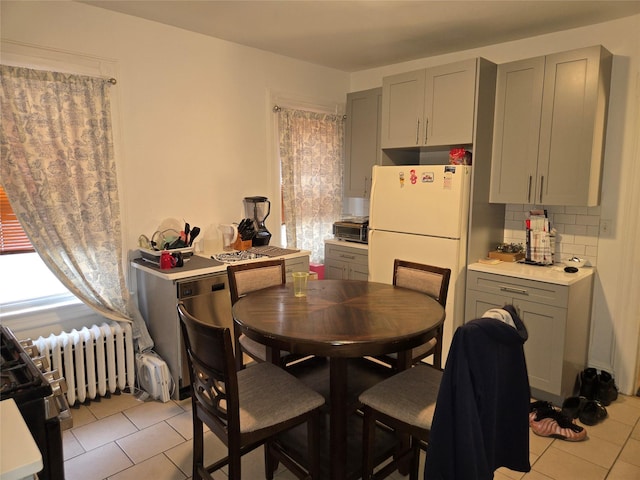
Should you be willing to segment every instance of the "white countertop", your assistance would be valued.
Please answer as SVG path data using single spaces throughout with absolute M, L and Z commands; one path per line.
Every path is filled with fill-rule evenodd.
M 368 244 L 365 244 L 357 242 L 353 242 L 344 240 L 337 239 L 333 238 L 335 239 L 327 239 L 325 240 L 325 244 L 330 244 L 343 246 L 353 248 L 364 250 L 368 250 Z
M 163 270 L 132 261 L 131 265 L 135 268 L 167 280 L 180 280 L 186 278 L 225 272 L 229 264 L 225 263 L 217 264 L 195 269 L 179 268 L 175 268 L 168 270 Z M 277 257 L 262 257 L 257 259 L 234 262 L 240 264 L 279 258 L 290 259 L 309 256 L 310 252 L 305 250 L 301 250 L 297 252 Z M 222 252 L 198 252 L 193 257 L 201 257 L 201 263 L 206 263 L 212 256 Z M 189 267 L 189 262 L 196 260 L 192 258 L 185 263 L 185 267 Z M 208 263 L 217 263 L 210 261 Z
M 473 263 L 468 266 L 468 270 L 501 275 L 561 285 L 570 285 L 594 274 L 596 269 L 592 267 L 585 267 L 579 268 L 577 273 L 568 273 L 564 271 L 565 265 L 559 264 L 548 266 L 538 266 L 515 262 L 502 262 L 495 264 Z
M 29 478 L 43 469 L 43 463 L 42 456 L 14 400 L 10 398 L 0 402 L 0 422 L 2 426 L 0 430 L 0 479 L 5 480 L 16 480 Z

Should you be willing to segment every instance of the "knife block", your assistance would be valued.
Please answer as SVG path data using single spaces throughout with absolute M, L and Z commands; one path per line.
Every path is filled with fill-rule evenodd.
M 239 235 L 233 245 L 233 249 L 241 251 L 249 250 L 252 246 L 252 240 L 242 240 L 240 236 Z

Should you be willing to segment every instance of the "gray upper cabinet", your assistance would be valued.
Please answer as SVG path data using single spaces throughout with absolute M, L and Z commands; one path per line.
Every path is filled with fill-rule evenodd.
M 382 130 L 381 142 L 382 148 L 396 148 L 472 144 L 473 138 L 477 58 L 450 64 L 384 77 L 383 83 Z
M 498 65 L 491 179 L 490 201 L 498 203 L 529 203 L 551 205 L 594 206 L 599 204 L 600 184 L 612 61 L 612 55 L 600 45 L 546 56 Z
M 345 197 L 359 197 L 368 198 L 370 193 L 372 168 L 374 164 L 381 164 L 380 134 L 382 101 L 382 87 L 363 91 L 355 92 L 347 94 L 345 138 Z

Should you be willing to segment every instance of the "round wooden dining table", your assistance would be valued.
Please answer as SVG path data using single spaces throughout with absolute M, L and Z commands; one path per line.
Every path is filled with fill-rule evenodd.
M 245 335 L 267 346 L 268 358 L 275 363 L 279 362 L 281 349 L 295 354 L 311 355 L 329 358 L 329 405 L 330 411 L 329 432 L 330 479 L 335 480 L 347 479 L 347 421 L 349 416 L 347 401 L 347 361 L 351 358 L 398 352 L 399 369 L 409 367 L 411 349 L 425 343 L 435 336 L 445 317 L 444 308 L 434 299 L 419 292 L 386 284 L 351 280 L 309 280 L 306 297 L 295 297 L 292 284 L 280 285 L 253 292 L 237 301 L 232 309 L 234 320 Z

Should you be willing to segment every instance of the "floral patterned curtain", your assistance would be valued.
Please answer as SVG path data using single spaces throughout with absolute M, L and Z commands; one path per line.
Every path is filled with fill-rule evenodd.
M 343 120 L 341 116 L 289 109 L 281 109 L 279 113 L 279 135 L 284 220 L 286 228 L 287 247 L 309 250 L 311 262 L 322 262 L 324 255 L 324 240 L 331 237 L 333 222 L 340 217 L 342 206 L 343 151 L 344 131 Z
M 119 203 L 111 128 L 109 83 L 103 79 L 0 65 L 1 151 L 1 180 L 14 210 L 26 233 L 44 262 L 67 288 L 82 301 L 109 319 L 132 322 L 138 350 L 143 351 L 151 348 L 153 343 L 141 316 L 130 296 L 124 280 L 122 245 Z

